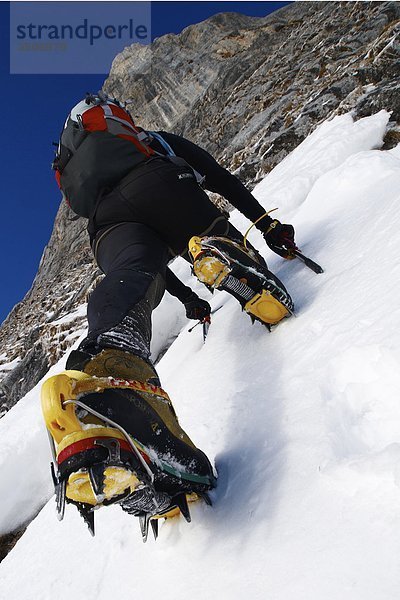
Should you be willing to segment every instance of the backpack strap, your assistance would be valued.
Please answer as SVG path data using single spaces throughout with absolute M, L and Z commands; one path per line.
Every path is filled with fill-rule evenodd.
M 160 144 L 166 151 L 168 156 L 177 156 L 171 147 L 161 135 L 156 132 L 152 131 L 148 131 L 147 134 L 148 134 L 153 138 L 157 140 Z
M 142 131 L 136 127 L 134 122 L 128 111 L 122 107 L 118 102 L 110 99 L 104 100 L 96 97 L 95 100 L 89 100 L 92 105 L 89 104 L 80 114 L 76 114 L 77 119 L 81 118 L 83 126 L 86 131 L 106 131 L 121 138 L 132 142 L 137 148 L 137 149 L 148 157 L 154 156 L 155 152 L 146 141 L 147 134 L 143 135 Z M 87 103 L 87 99 L 80 104 Z M 73 120 L 73 114 L 71 111 L 71 117 Z
M 195 169 L 182 157 L 178 157 L 166 140 L 158 133 L 153 131 L 146 132 L 153 138 L 157 140 L 167 153 L 167 157 L 170 161 L 179 166 L 186 166 L 190 168 L 193 172 L 197 183 L 201 186 L 205 179 L 205 176 L 202 175 Z

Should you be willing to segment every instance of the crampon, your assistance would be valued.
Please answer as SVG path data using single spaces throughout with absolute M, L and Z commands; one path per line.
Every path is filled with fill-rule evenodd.
M 101 393 L 111 390 L 132 390 L 156 396 L 166 402 L 170 400 L 165 391 L 154 385 L 133 380 L 114 379 L 110 377 L 93 377 L 79 371 L 66 371 L 45 381 L 42 388 L 42 408 L 49 436 L 53 459 L 51 471 L 55 489 L 57 515 L 59 520 L 63 520 L 66 503 L 75 505 L 94 536 L 94 514 L 98 508 L 117 503 L 127 512 L 139 518 L 143 542 L 147 539 L 150 524 L 155 538 L 157 538 L 159 519 L 182 515 L 186 521 L 190 521 L 189 503 L 199 499 L 212 504 L 207 492 L 216 485 L 213 473 L 198 474 L 181 467 L 167 457 L 158 456 L 152 447 L 148 447 L 133 437 L 120 425 L 108 416 L 97 411 L 85 402 L 85 395 L 92 392 Z
M 216 289 L 227 291 L 239 301 L 244 311 L 248 313 L 254 323 L 256 319 L 266 325 L 269 330 L 283 319 L 293 314 L 294 308 L 293 302 L 288 292 L 280 280 L 270 272 L 260 256 L 250 248 L 245 248 L 242 244 L 224 237 L 211 236 L 209 237 L 192 237 L 189 243 L 189 251 L 193 260 L 193 270 L 198 279 L 212 291 Z

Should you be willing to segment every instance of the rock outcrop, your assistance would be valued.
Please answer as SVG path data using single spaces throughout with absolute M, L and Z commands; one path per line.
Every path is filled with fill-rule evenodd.
M 292 4 L 263 19 L 234 14 L 219 14 L 202 23 L 188 27 L 178 36 L 168 35 L 158 39 L 150 46 L 132 45 L 115 58 L 105 89 L 111 94 L 126 101 L 133 115 L 147 128 L 163 128 L 183 134 L 205 147 L 227 166 L 250 183 L 256 182 L 286 156 L 320 121 L 342 112 L 354 111 L 355 115 L 364 116 L 385 108 L 392 110 L 393 126 L 400 121 L 399 76 L 399 34 L 400 4 L 392 2 L 306 2 Z

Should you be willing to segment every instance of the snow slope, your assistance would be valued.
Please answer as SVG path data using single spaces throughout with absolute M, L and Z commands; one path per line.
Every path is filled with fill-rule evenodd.
M 278 219 L 295 224 L 300 249 L 325 267 L 325 273 L 317 276 L 297 261 L 284 261 L 270 252 L 254 229 L 249 238 L 266 257 L 272 270 L 284 281 L 295 301 L 298 316 L 285 321 L 271 335 L 258 323 L 253 326 L 232 297 L 216 292 L 211 305 L 224 307 L 216 313 L 205 345 L 198 328 L 189 334 L 179 306 L 167 297 L 155 314 L 154 354 L 182 330 L 158 365 L 163 384 L 172 397 L 182 424 L 197 444 L 215 461 L 219 475 L 213 509 L 197 503 L 192 509 L 193 523 L 178 520 L 162 524 L 159 540 L 142 544 L 137 521 L 113 506 L 96 514 L 96 537 L 92 540 L 77 512 L 68 506 L 64 522 L 56 522 L 53 500 L 46 504 L 0 567 L 0 599 L 69 599 L 103 600 L 114 597 L 173 600 L 213 598 L 229 599 L 312 600 L 398 600 L 400 585 L 400 308 L 400 257 L 398 251 L 400 224 L 400 147 L 388 152 L 378 151 L 389 115 L 384 111 L 354 123 L 348 114 L 324 123 L 256 188 L 255 194 L 267 209 L 279 206 Z M 0 531 L 7 530 L 36 512 L 51 492 L 47 473 L 46 436 L 41 424 L 37 387 L 0 421 Z M 244 231 L 249 223 L 235 212 L 232 222 Z M 188 279 L 187 265 L 177 262 L 176 272 Z

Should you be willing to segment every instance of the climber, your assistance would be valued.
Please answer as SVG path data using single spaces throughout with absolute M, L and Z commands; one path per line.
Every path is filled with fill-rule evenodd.
M 155 369 L 150 360 L 151 312 L 160 302 L 166 288 L 184 303 L 187 317 L 202 320 L 210 314 L 210 305 L 181 282 L 166 265 L 177 255 L 192 262 L 195 275 L 210 289 L 222 289 L 232 294 L 251 317 L 271 327 L 293 311 L 293 303 L 283 284 L 270 272 L 260 254 L 244 240 L 242 235 L 210 200 L 204 189 L 218 193 L 256 225 L 270 248 L 284 258 L 290 259 L 295 248 L 293 227 L 270 217 L 254 197 L 235 176 L 218 164 L 210 154 L 184 137 L 163 131 L 149 132 L 137 127 L 126 109 L 117 101 L 100 92 L 88 97 L 72 109 L 62 133 L 54 166 L 59 186 L 72 210 L 88 219 L 88 230 L 94 255 L 105 276 L 90 296 L 88 304 L 88 334 L 77 350 L 71 352 L 67 362 L 67 373 L 81 372 L 85 378 L 109 378 L 139 382 L 142 387 L 128 388 L 89 387 L 80 397 L 88 408 L 104 414 L 120 425 L 140 446 L 142 452 L 157 475 L 152 498 L 144 498 L 132 487 L 127 500 L 119 500 L 125 484 L 107 486 L 107 476 L 103 472 L 102 494 L 97 493 L 90 474 L 94 499 L 84 500 L 77 481 L 71 477 L 78 469 L 90 468 L 92 457 L 81 452 L 75 456 L 71 449 L 67 470 L 59 466 L 60 476 L 67 480 L 67 496 L 72 502 L 101 504 L 105 489 L 109 489 L 107 502 L 119 501 L 124 508 L 134 514 L 153 512 L 159 514 L 172 506 L 178 494 L 191 492 L 204 493 L 215 485 L 213 470 L 207 458 L 191 441 L 179 425 L 172 405 L 162 389 Z M 68 443 L 64 436 L 60 442 L 64 450 Z M 87 429 L 82 425 L 82 435 L 88 436 Z

